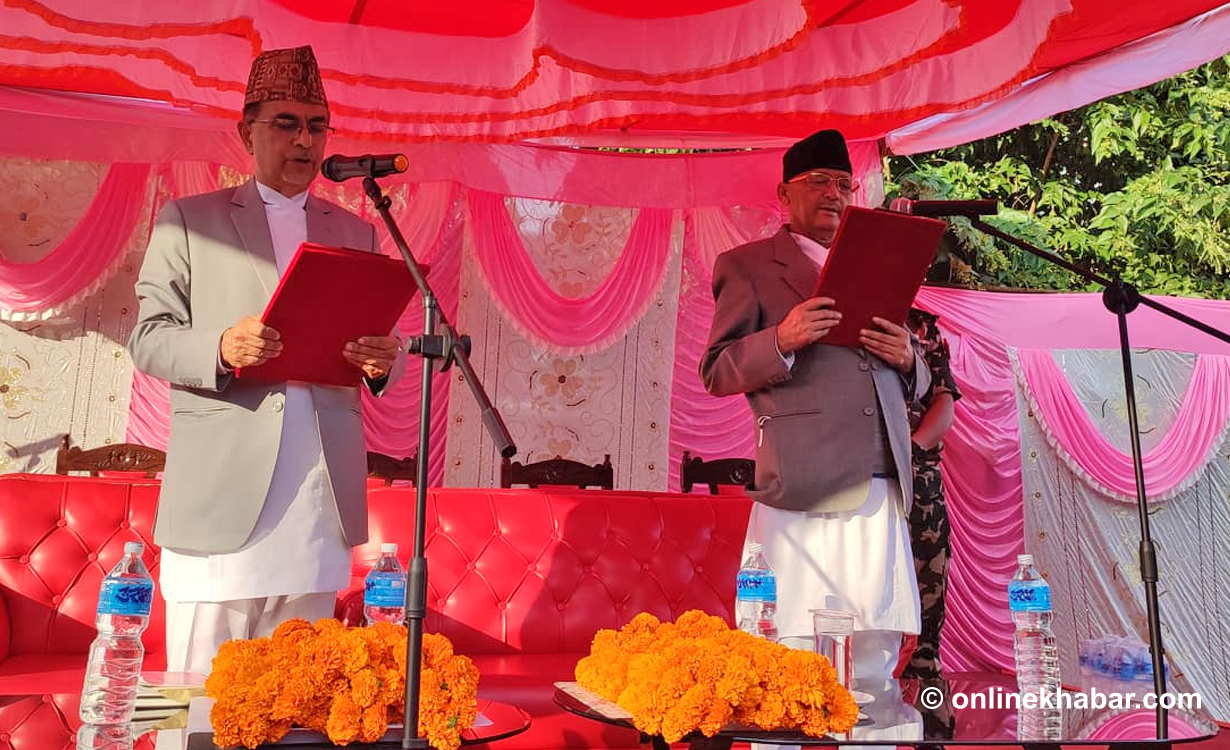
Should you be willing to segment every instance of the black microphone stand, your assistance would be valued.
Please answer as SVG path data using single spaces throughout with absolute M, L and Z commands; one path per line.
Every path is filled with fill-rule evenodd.
M 407 664 L 402 750 L 426 750 L 429 746 L 427 739 L 419 735 L 418 720 L 420 693 L 423 623 L 426 615 L 427 563 L 424 552 L 425 542 L 424 520 L 426 512 L 427 480 L 430 434 L 430 414 L 433 360 L 441 359 L 441 371 L 446 370 L 455 360 L 481 410 L 483 421 L 503 457 L 510 458 L 517 452 L 511 436 L 483 388 L 468 358 L 469 338 L 458 335 L 439 308 L 438 302 L 421 269 L 411 253 L 389 210 L 391 201 L 382 192 L 374 177 L 369 175 L 363 179 L 364 189 L 383 219 L 422 296 L 424 313 L 424 334 L 410 339 L 409 352 L 422 357 L 419 439 L 416 467 L 416 502 L 414 520 L 414 547 L 409 566 L 406 590 Z M 437 325 L 443 334 L 436 334 Z
M 1144 586 L 1148 631 L 1154 676 L 1154 692 L 1159 698 L 1156 710 L 1156 739 L 1166 739 L 1168 735 L 1168 717 L 1160 699 L 1166 690 L 1163 649 L 1157 588 L 1158 574 L 1156 551 L 1150 529 L 1137 415 L 1137 408 L 1126 315 L 1142 304 L 1225 342 L 1230 343 L 1230 335 L 1152 299 L 1141 296 L 1135 288 L 1119 279 L 1108 279 L 1083 266 L 1036 247 L 985 223 L 976 216 L 968 216 L 972 226 L 987 234 L 1003 240 L 1035 256 L 1062 267 L 1087 280 L 1103 287 L 1102 301 L 1105 307 L 1117 316 L 1120 348 L 1136 487 L 1140 532 L 1139 554 L 1141 575 Z

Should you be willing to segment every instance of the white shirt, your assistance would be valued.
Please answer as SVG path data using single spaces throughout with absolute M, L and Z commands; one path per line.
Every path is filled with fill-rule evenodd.
M 823 269 L 830 249 L 807 236 L 790 231 L 791 236 L 804 254 L 819 269 Z M 783 354 L 779 352 L 788 370 L 792 370 L 795 359 L 793 352 L 789 354 Z
M 805 255 L 815 264 L 818 269 L 822 269 L 827 259 L 829 248 L 811 238 L 801 234 L 790 232 L 790 234 Z
M 321 445 L 311 387 L 301 383 L 287 383 L 283 417 L 282 434 L 270 488 L 251 537 L 239 551 L 220 554 L 185 554 L 164 548 L 161 563 L 160 583 L 165 600 L 214 602 L 335 591 L 348 586 L 352 553 L 342 534 Z M 257 189 L 264 203 L 279 275 L 283 274 L 307 234 L 306 206 L 307 192 L 289 198 L 257 182 Z

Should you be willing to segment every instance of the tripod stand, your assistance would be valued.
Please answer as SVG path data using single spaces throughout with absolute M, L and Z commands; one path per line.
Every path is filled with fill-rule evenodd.
M 1064 268 L 1086 280 L 1103 286 L 1102 300 L 1105 307 L 1117 317 L 1121 358 L 1140 528 L 1139 557 L 1142 581 L 1144 585 L 1148 633 L 1154 676 L 1154 692 L 1159 697 L 1166 692 L 1166 683 L 1157 586 L 1158 578 L 1156 547 L 1151 536 L 1137 414 L 1137 406 L 1126 316 L 1142 304 L 1229 344 L 1230 335 L 1152 299 L 1143 296 L 1132 286 L 1119 279 L 1108 279 L 1083 266 L 1031 245 L 984 222 L 976 215 L 967 215 L 973 227 L 1047 261 Z M 1159 699 L 1156 709 L 1156 739 L 1166 739 L 1168 735 L 1168 716 Z
M 456 362 L 480 408 L 484 424 L 498 447 L 501 457 L 509 458 L 516 454 L 516 448 L 506 427 L 488 397 L 468 359 L 469 339 L 458 335 L 439 308 L 437 299 L 391 215 L 389 198 L 383 194 L 375 179 L 370 174 L 363 179 L 364 189 L 382 218 L 422 296 L 424 313 L 424 333 L 411 339 L 409 351 L 422 358 L 418 456 L 416 471 L 416 502 L 414 520 L 414 546 L 407 573 L 406 600 L 407 647 L 407 671 L 402 746 L 403 750 L 427 750 L 428 742 L 418 731 L 423 625 L 426 613 L 427 563 L 424 552 L 425 541 L 424 518 L 426 513 L 427 469 L 430 441 L 430 416 L 433 361 L 439 359 L 441 372 Z

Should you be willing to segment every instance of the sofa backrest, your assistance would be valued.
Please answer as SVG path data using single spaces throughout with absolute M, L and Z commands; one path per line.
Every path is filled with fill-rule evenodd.
M 584 653 L 598 629 L 620 627 L 642 610 L 670 620 L 690 609 L 701 609 L 732 621 L 735 578 L 751 505 L 746 497 L 567 489 L 514 490 L 445 488 L 429 490 L 425 532 L 428 572 L 427 631 L 446 634 L 461 653 Z M 156 583 L 150 623 L 144 637 L 147 668 L 165 665 L 165 607 L 158 584 L 160 550 L 151 540 L 159 485 L 156 480 L 12 474 L 0 476 L 0 661 L 17 654 L 84 654 L 95 634 L 93 622 L 101 580 L 120 557 L 125 541 L 140 540 L 146 544 L 145 561 Z M 369 488 L 370 542 L 354 549 L 351 587 L 340 595 L 339 610 L 355 624 L 361 619 L 363 580 L 385 541 L 397 542 L 403 566 L 413 550 L 414 487 Z
M 642 610 L 670 620 L 690 609 L 701 609 L 731 621 L 737 569 L 751 505 L 747 497 L 713 496 L 570 489 L 512 490 L 446 488 L 429 490 L 424 534 L 428 571 L 428 613 L 424 629 L 448 636 L 458 650 L 465 653 L 566 653 L 587 651 L 597 629 L 620 627 Z M 370 542 L 355 549 L 352 583 L 341 607 L 353 622 L 360 618 L 363 578 L 379 556 L 380 542 L 398 542 L 400 562 L 405 566 L 413 550 L 414 488 L 369 489 Z
M 150 666 L 165 663 L 165 607 L 157 589 L 159 549 L 153 545 L 151 532 L 159 487 L 158 481 L 24 474 L 0 474 L 0 661 L 14 654 L 85 654 L 95 635 L 94 621 L 101 581 L 122 555 L 125 541 L 143 541 L 146 547 L 144 560 L 154 579 L 156 588 L 149 626 L 143 638 Z

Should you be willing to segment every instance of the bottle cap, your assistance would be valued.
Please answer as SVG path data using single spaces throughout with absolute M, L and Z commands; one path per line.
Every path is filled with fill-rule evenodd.
M 144 548 L 144 543 L 139 541 L 130 541 L 125 543 L 124 548 L 124 555 L 135 555 L 139 556 L 143 554 Z
M 1017 558 L 1018 566 L 1032 566 L 1034 562 L 1033 555 L 1031 554 L 1020 554 Z
M 381 554 L 396 554 L 398 550 L 398 547 L 397 543 L 382 543 L 380 547 Z
M 748 555 L 752 555 L 763 551 L 763 544 L 759 542 L 750 542 L 747 549 Z

